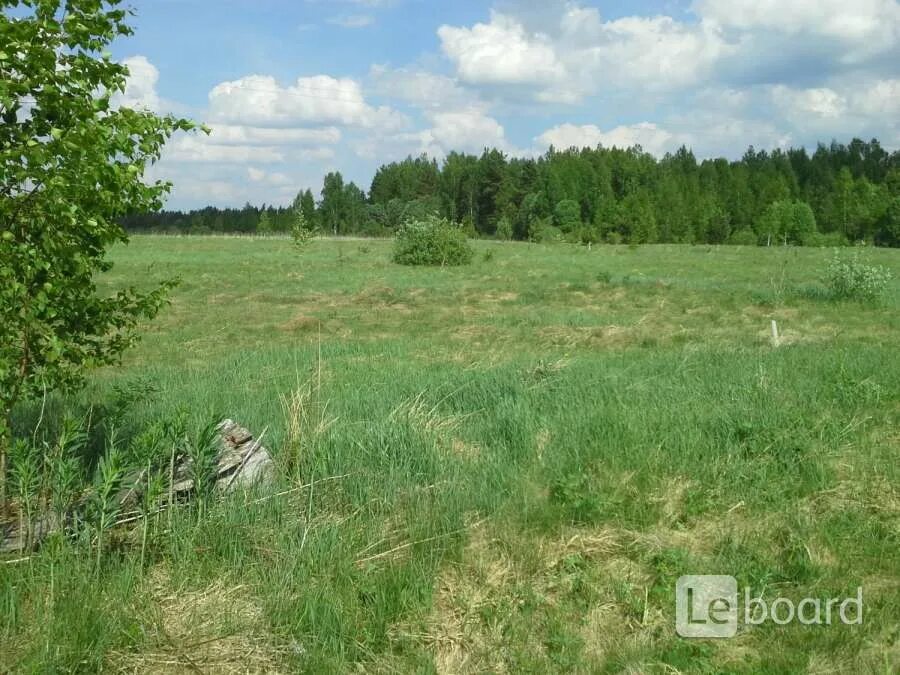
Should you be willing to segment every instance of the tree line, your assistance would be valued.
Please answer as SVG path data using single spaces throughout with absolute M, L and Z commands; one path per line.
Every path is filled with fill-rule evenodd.
M 308 224 L 327 234 L 384 236 L 393 233 L 404 221 L 436 214 L 461 225 L 472 236 L 520 240 L 631 243 L 708 243 L 836 245 L 861 241 L 884 246 L 900 246 L 900 151 L 888 152 L 876 141 L 853 140 L 848 144 L 820 144 L 812 154 L 803 148 L 767 151 L 750 147 L 740 160 L 706 159 L 700 162 L 686 146 L 659 159 L 637 147 L 626 149 L 600 147 L 549 151 L 539 158 L 513 158 L 496 149 L 486 149 L 480 156 L 452 152 L 440 163 L 423 155 L 380 166 L 367 193 L 337 172 L 327 174 L 318 200 L 309 189 L 299 193 L 291 206 L 283 207 L 245 205 L 242 209 L 207 208 L 188 212 L 172 211 L 128 217 L 124 223 L 128 230 L 182 233 L 273 233 L 289 231 L 299 210 Z

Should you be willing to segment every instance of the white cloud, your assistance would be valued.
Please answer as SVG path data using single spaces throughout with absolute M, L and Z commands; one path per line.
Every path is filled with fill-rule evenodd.
M 503 126 L 497 120 L 478 109 L 434 113 L 432 117 L 432 127 L 428 132 L 432 144 L 440 148 L 444 153 L 454 150 L 479 153 L 487 147 L 502 149 L 509 149 Z
M 900 58 L 900 4 L 894 0 L 699 0 L 692 5 L 696 20 L 679 20 L 667 15 L 631 15 L 604 21 L 597 9 L 570 2 L 537 6 L 530 2 L 506 2 L 504 12 L 492 12 L 489 22 L 466 27 L 441 26 L 438 30 L 442 51 L 454 65 L 461 81 L 493 88 L 491 93 L 521 98 L 521 90 L 528 87 L 532 99 L 541 102 L 574 104 L 591 95 L 615 92 L 661 97 L 706 82 L 735 83 L 752 81 L 787 84 L 803 81 L 812 86 L 834 74 L 831 70 L 852 68 L 877 59 L 881 67 Z
M 679 145 L 683 144 L 692 149 L 698 157 L 726 157 L 734 159 L 740 158 L 751 144 L 758 149 L 788 148 L 793 141 L 792 135 L 782 122 L 748 118 L 741 115 L 740 111 L 730 113 L 717 108 L 705 109 L 699 108 L 669 117 L 666 121 L 667 126 L 679 140 Z
M 792 34 L 807 33 L 829 38 L 845 44 L 848 48 L 841 58 L 847 63 L 856 62 L 879 52 L 895 49 L 900 35 L 900 5 L 894 0 L 768 0 L 698 0 L 693 7 L 700 16 L 725 26 L 743 31 L 761 30 Z
M 811 117 L 818 118 L 839 118 L 847 112 L 847 100 L 837 92 L 827 87 L 802 89 L 798 90 L 782 85 L 778 85 L 772 88 L 772 96 L 775 103 L 788 116 L 802 121 Z
M 579 67 L 583 77 L 589 81 L 594 79 L 623 88 L 650 87 L 659 90 L 669 90 L 698 82 L 709 75 L 716 62 L 731 49 L 725 42 L 714 25 L 707 23 L 686 25 L 667 16 L 658 16 L 649 18 L 632 16 L 605 23 L 583 23 L 576 29 L 583 33 L 588 27 L 595 35 L 596 43 L 570 54 L 573 69 Z
M 852 89 L 850 96 L 853 108 L 863 114 L 884 118 L 892 121 L 896 125 L 900 116 L 900 79 L 888 79 L 886 80 L 879 80 L 866 84 L 857 83 Z
M 443 109 L 450 107 L 455 108 L 474 104 L 475 96 L 461 87 L 454 78 L 429 72 L 421 69 L 399 68 L 395 69 L 384 65 L 374 64 L 370 69 L 370 77 L 377 92 L 381 95 L 403 100 L 422 108 Z
M 293 183 L 292 179 L 284 173 L 280 172 L 268 172 L 255 167 L 248 167 L 247 171 L 247 175 L 250 181 L 255 183 L 259 183 L 276 186 L 285 186 Z
M 125 59 L 121 62 L 130 69 L 124 93 L 118 93 L 114 95 L 111 102 L 114 107 L 125 107 L 137 109 L 147 109 L 159 113 L 161 106 L 161 101 L 156 89 L 159 78 L 159 71 L 145 56 L 137 55 Z
M 479 23 L 470 28 L 443 26 L 437 30 L 444 54 L 453 62 L 462 81 L 482 85 L 532 86 L 534 100 L 555 103 L 578 103 L 584 96 L 613 88 L 628 90 L 641 89 L 668 90 L 696 82 L 709 75 L 718 60 L 734 49 L 725 42 L 718 26 L 713 22 L 683 23 L 667 16 L 644 17 L 632 16 L 604 22 L 597 10 L 569 3 L 558 17 L 551 33 L 530 31 L 514 16 L 493 12 L 489 24 Z
M 217 145 L 208 137 L 200 135 L 180 135 L 169 141 L 165 148 L 163 158 L 167 162 L 245 164 L 252 163 L 272 163 L 283 162 L 286 158 L 282 149 L 275 146 L 241 145 Z
M 900 79 L 888 79 L 866 78 L 854 75 L 832 79 L 827 87 L 807 88 L 795 88 L 779 85 L 769 88 L 769 95 L 784 124 L 789 125 L 795 135 L 807 142 L 837 138 L 861 137 L 866 138 L 877 136 L 886 147 L 897 147 L 900 143 Z
M 459 76 L 463 81 L 475 84 L 545 84 L 566 76 L 565 68 L 558 60 L 552 45 L 547 37 L 538 33 L 528 34 L 522 24 L 512 17 L 493 12 L 489 24 L 479 23 L 470 28 L 443 25 L 438 30 L 443 52 L 455 63 Z
M 246 174 L 240 175 L 229 174 L 202 176 L 191 174 L 168 175 L 175 180 L 170 200 L 170 204 L 188 208 L 196 208 L 211 204 L 222 206 L 240 207 L 243 203 L 260 204 L 288 204 L 297 192 L 299 184 L 273 184 L 248 180 Z
M 222 124 L 211 124 L 210 142 L 217 145 L 247 145 L 251 146 L 262 145 L 318 145 L 339 143 L 342 137 L 341 130 L 335 127 L 313 128 L 272 128 Z
M 236 80 L 218 84 L 209 94 L 209 108 L 212 119 L 229 123 L 263 127 L 288 127 L 306 124 L 333 124 L 364 127 L 397 128 L 407 123 L 401 114 L 386 107 L 375 108 L 366 103 L 360 85 L 349 77 L 339 79 L 324 75 L 299 78 L 293 86 L 281 87 L 273 76 L 251 75 Z
M 510 154 L 524 154 L 508 141 L 503 126 L 480 107 L 472 107 L 461 109 L 426 113 L 430 127 L 417 131 L 393 134 L 385 137 L 370 137 L 354 144 L 354 151 L 360 157 L 385 162 L 400 159 L 411 154 L 417 155 L 424 153 L 431 157 L 439 159 L 452 151 L 480 154 L 485 148 L 495 148 Z
M 581 125 L 563 124 L 549 129 L 535 139 L 539 148 L 546 150 L 552 145 L 557 149 L 563 150 L 573 147 L 577 148 L 602 146 L 607 147 L 629 148 L 639 144 L 645 152 L 660 156 L 676 148 L 682 143 L 675 134 L 649 121 L 636 124 L 618 126 L 606 132 L 594 125 Z

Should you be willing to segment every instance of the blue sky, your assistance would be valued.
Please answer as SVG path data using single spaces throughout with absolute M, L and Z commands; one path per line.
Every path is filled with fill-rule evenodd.
M 767 148 L 876 136 L 889 149 L 900 147 L 900 5 L 896 0 L 649 0 L 626 2 L 367 0 L 146 0 L 134 2 L 136 35 L 116 44 L 113 53 L 133 71 L 122 103 L 189 115 L 212 126 L 212 135 L 174 138 L 152 175 L 175 181 L 170 207 L 288 202 L 303 187 L 319 191 L 324 172 L 337 169 L 366 189 L 378 164 L 425 152 L 437 157 L 453 150 L 478 152 L 487 145 L 525 156 L 543 153 L 549 146 L 640 145 L 657 156 L 686 143 L 700 156 L 739 157 L 748 145 Z

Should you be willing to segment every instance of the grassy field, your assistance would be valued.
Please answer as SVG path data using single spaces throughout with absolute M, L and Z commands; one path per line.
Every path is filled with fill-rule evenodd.
M 184 283 L 121 367 L 98 372 L 77 404 L 83 411 L 128 391 L 145 391 L 128 409 L 121 432 L 126 439 L 153 422 L 183 415 L 197 426 L 226 415 L 260 433 L 286 469 L 276 498 L 236 497 L 221 504 L 163 514 L 153 523 L 144 559 L 126 537 L 98 566 L 77 545 L 54 541 L 28 560 L 0 566 L 0 671 L 253 672 L 520 672 L 893 673 L 900 667 L 900 271 L 898 251 L 869 250 L 869 258 L 894 270 L 895 280 L 880 307 L 827 301 L 817 280 L 832 252 L 818 249 L 662 246 L 593 248 L 479 242 L 474 264 L 456 269 L 403 268 L 390 263 L 390 241 L 323 240 L 299 256 L 285 239 L 144 237 L 115 252 L 110 288 L 180 276 Z M 675 633 L 675 581 L 683 574 L 728 574 L 766 599 L 851 597 L 863 588 L 863 625 L 744 625 L 731 640 L 684 639 Z M 18 411 L 19 434 L 27 434 L 39 412 L 36 405 Z M 51 427 L 63 402 L 53 401 L 46 416 Z M 769 338 L 773 318 L 782 333 L 778 347 Z

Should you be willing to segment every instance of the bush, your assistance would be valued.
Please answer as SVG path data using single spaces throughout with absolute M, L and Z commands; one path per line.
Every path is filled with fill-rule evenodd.
M 474 253 L 462 228 L 436 216 L 429 216 L 421 220 L 407 222 L 398 230 L 395 241 L 393 257 L 394 262 L 405 265 L 427 265 L 456 266 L 470 263 Z
M 841 300 L 850 299 L 871 302 L 877 301 L 884 293 L 892 278 L 891 272 L 882 266 L 868 265 L 861 261 L 859 252 L 855 251 L 847 258 L 842 258 L 840 253 L 836 251 L 824 274 L 822 280 L 829 290 L 832 299 Z
M 540 219 L 532 223 L 530 228 L 529 237 L 532 242 L 539 243 L 555 243 L 564 241 L 564 234 L 558 227 L 554 226 L 549 219 Z
M 562 242 L 566 239 L 564 234 L 557 226 L 549 225 L 540 229 L 535 235 L 535 240 L 542 243 L 557 243 Z
M 803 246 L 830 248 L 847 246 L 848 242 L 845 236 L 839 232 L 823 233 L 815 232 L 807 235 L 803 241 Z
M 751 229 L 741 229 L 732 233 L 728 240 L 728 244 L 732 245 L 751 246 L 757 245 L 758 241 L 757 235 Z
M 569 233 L 578 229 L 582 226 L 581 213 L 581 208 L 577 201 L 567 199 L 558 202 L 554 210 L 554 225 L 564 232 Z
M 568 239 L 573 243 L 585 245 L 599 243 L 600 239 L 598 231 L 594 228 L 587 226 L 580 226 L 569 234 Z
M 291 228 L 291 234 L 294 246 L 301 251 L 307 248 L 317 234 L 315 228 L 310 225 L 303 214 L 302 210 L 296 208 Z
M 770 204 L 759 220 L 756 228 L 762 239 L 773 244 L 785 243 L 800 244 L 813 233 L 817 231 L 815 217 L 811 208 L 806 202 L 791 200 L 780 200 Z

